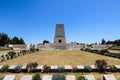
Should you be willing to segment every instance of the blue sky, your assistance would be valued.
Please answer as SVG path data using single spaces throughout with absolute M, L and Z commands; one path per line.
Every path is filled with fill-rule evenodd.
M 71 42 L 75 41 L 81 43 L 89 43 L 100 42 L 102 38 L 106 39 L 107 40 L 111 40 L 120 39 L 120 0 L 0 0 L 0 32 L 3 32 L 7 34 L 12 38 L 14 36 L 22 37 L 25 41 L 27 44 L 34 43 L 32 44 L 40 43 L 45 39 L 51 41 L 49 42 L 54 42 L 55 26 L 56 24 L 60 24 L 61 23 L 65 25 L 65 27 L 67 42 Z

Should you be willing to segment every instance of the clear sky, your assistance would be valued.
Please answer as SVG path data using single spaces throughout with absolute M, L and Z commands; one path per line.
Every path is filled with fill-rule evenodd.
M 13 36 L 22 37 L 25 41 L 27 44 L 34 43 L 32 44 L 40 43 L 45 39 L 51 41 L 49 42 L 54 42 L 55 26 L 56 24 L 60 24 L 61 23 L 65 25 L 65 30 L 66 34 L 67 42 L 71 42 L 75 41 L 81 43 L 89 43 L 100 42 L 102 38 L 106 39 L 107 40 L 111 40 L 120 39 L 120 0 L 0 0 L 0 32 L 3 32 L 7 34 L 12 38 Z

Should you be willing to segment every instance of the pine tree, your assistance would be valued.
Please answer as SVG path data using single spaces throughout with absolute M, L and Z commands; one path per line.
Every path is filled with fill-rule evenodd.
M 22 39 L 24 38 L 20 38 L 19 40 L 19 44 L 25 44 L 24 40 Z
M 105 44 L 106 43 L 105 39 L 102 39 L 101 44 Z
M 10 43 L 10 39 L 7 34 L 1 33 L 0 34 L 0 46 L 4 46 L 5 44 L 9 44 Z

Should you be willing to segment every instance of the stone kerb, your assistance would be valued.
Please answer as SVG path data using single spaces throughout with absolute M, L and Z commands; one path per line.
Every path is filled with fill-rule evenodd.
M 20 80 L 32 80 L 32 75 L 23 75 Z

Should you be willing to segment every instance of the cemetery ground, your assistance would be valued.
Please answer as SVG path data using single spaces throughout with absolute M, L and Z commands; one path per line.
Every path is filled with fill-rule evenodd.
M 119 54 L 120 52 L 120 50 L 108 50 L 110 53 L 114 53 Z
M 6 65 L 4 64 L 11 65 L 17 65 L 22 64 L 20 65 L 25 65 L 32 62 L 36 62 L 41 65 L 45 65 L 46 64 L 50 66 L 51 65 L 55 65 L 59 66 L 70 65 L 74 66 L 79 65 L 94 65 L 96 60 L 101 59 L 99 60 L 103 59 L 107 61 L 106 62 L 110 65 L 115 65 L 120 64 L 120 60 L 118 59 L 105 56 L 101 55 L 95 54 L 88 52 L 76 50 L 71 51 L 67 50 L 47 50 L 45 51 L 39 51 L 32 54 L 28 54 L 23 56 L 21 56 L 17 58 L 1 62 L 0 65 Z
M 2 50 L 4 51 L 0 51 L 0 55 L 5 54 L 7 54 L 9 52 L 14 52 L 12 51 L 16 52 L 20 52 L 17 50 Z
M 29 54 L 22 56 L 9 60 L 1 62 L 0 61 L 0 65 L 19 65 L 19 64 L 23 65 L 27 65 L 27 64 L 32 62 L 36 62 L 40 65 L 44 65 L 46 64 L 50 66 L 51 65 L 63 66 L 66 65 L 72 65 L 73 67 L 77 65 L 94 65 L 96 60 L 100 59 L 104 59 L 109 65 L 113 65 L 120 64 L 120 60 L 115 58 L 105 56 L 97 54 L 95 54 L 88 52 L 76 50 L 71 51 L 67 50 L 48 50 L 44 51 L 40 51 L 30 54 Z M 103 75 L 106 74 L 111 74 L 115 76 L 117 80 L 120 80 L 120 72 L 108 72 L 104 73 L 94 72 L 86 73 L 86 72 L 70 73 L 65 72 L 65 73 L 62 74 L 72 74 L 76 76 L 76 77 L 81 75 L 85 75 L 90 74 L 95 76 L 96 80 L 103 80 Z M 16 75 L 16 80 L 20 80 L 20 78 L 24 75 L 33 75 L 36 73 L 12 73 L 6 72 L 8 73 L 0 73 L 0 76 L 5 75 L 3 76 L 11 74 Z M 43 75 L 55 74 L 53 73 L 41 73 L 41 77 Z
M 81 72 L 77 73 L 63 73 L 61 74 L 70 75 L 75 75 L 76 79 L 80 76 L 87 75 L 94 75 L 95 79 L 98 80 L 103 80 L 103 75 L 106 74 L 110 74 L 114 75 L 117 80 L 120 80 L 120 73 L 119 72 L 113 73 L 108 72 L 106 73 L 102 73 L 102 74 L 95 72 L 87 73 L 83 72 L 85 73 L 79 73 Z M 0 76 L 11 75 L 15 75 L 16 76 L 16 80 L 20 80 L 23 75 L 34 75 L 36 73 L 0 73 Z M 55 73 L 40 73 L 41 76 L 46 75 L 53 75 Z

